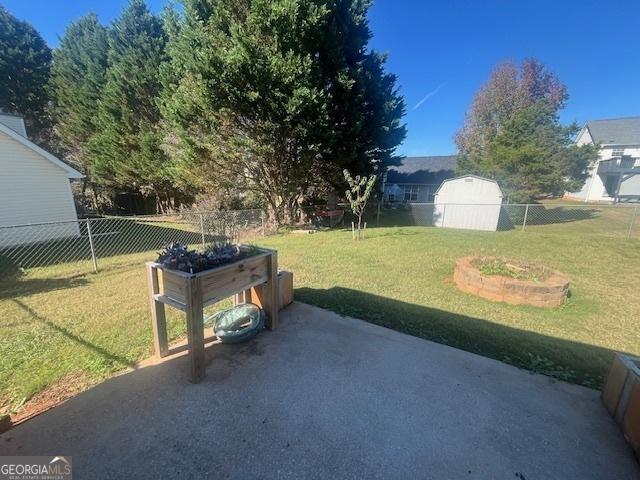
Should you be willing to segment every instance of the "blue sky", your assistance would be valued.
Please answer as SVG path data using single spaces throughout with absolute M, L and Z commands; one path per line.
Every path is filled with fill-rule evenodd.
M 407 155 L 436 155 L 454 153 L 455 147 L 452 137 L 459 128 L 475 92 L 486 79 L 494 66 L 504 60 L 520 61 L 529 56 L 538 58 L 559 76 L 569 89 L 570 100 L 561 116 L 562 122 L 640 115 L 640 1 L 544 0 L 443 0 L 439 2 L 412 0 L 376 0 L 370 12 L 370 24 L 374 34 L 370 46 L 389 55 L 388 70 L 397 74 L 401 92 L 406 98 L 408 137 L 398 152 Z M 62 34 L 67 23 L 90 11 L 96 12 L 104 23 L 113 20 L 127 0 L 60 0 L 55 2 L 40 0 L 0 0 L 15 15 L 32 23 L 52 46 L 57 46 L 57 36 Z M 162 0 L 149 1 L 153 10 L 159 11 L 166 2 Z

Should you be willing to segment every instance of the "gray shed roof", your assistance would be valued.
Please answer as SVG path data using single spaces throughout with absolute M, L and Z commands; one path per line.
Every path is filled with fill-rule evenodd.
M 401 160 L 401 165 L 388 167 L 387 183 L 440 183 L 444 178 L 448 178 L 452 176 L 457 164 L 457 155 L 447 155 L 445 156 L 434 156 L 406 157 Z
M 606 145 L 640 145 L 640 117 L 628 117 L 623 118 L 595 120 L 587 122 L 586 126 L 594 143 L 598 143 Z

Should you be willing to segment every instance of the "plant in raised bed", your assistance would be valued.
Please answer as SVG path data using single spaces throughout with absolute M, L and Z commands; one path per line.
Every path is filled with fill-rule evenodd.
M 516 305 L 531 305 L 541 307 L 557 307 L 563 304 L 569 293 L 570 281 L 567 276 L 559 272 L 544 267 L 492 257 L 463 257 L 456 261 L 453 279 L 457 287 L 464 292 L 479 296 L 494 301 L 501 301 Z
M 479 257 L 471 263 L 484 275 L 492 275 L 503 276 L 519 280 L 538 282 L 546 280 L 552 273 L 548 268 L 527 263 L 503 258 L 485 257 Z
M 166 268 L 177 270 L 189 273 L 195 273 L 233 262 L 252 255 L 256 249 L 255 248 L 241 249 L 237 245 L 227 242 L 214 242 L 207 247 L 204 252 L 200 252 L 194 249 L 190 250 L 186 245 L 179 243 L 173 243 L 167 246 L 158 256 L 157 263 Z

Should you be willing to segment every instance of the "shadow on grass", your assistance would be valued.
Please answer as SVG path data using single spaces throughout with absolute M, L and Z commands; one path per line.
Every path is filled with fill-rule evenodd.
M 343 287 L 334 287 L 327 289 L 299 288 L 294 291 L 297 300 L 325 308 L 340 314 L 362 319 L 381 326 L 499 360 L 531 371 L 593 388 L 600 388 L 614 352 L 605 348 L 547 336 L 494 323 L 486 320 L 405 302 Z
M 84 274 L 81 274 L 66 278 L 49 278 L 43 279 L 39 278 L 31 279 L 23 279 L 19 278 L 15 279 L 7 280 L 0 282 L 0 299 L 7 299 L 17 297 L 24 297 L 40 293 L 44 293 L 57 290 L 72 288 L 85 285 L 89 283 Z
M 61 334 L 68 339 L 80 345 L 93 351 L 114 364 L 119 364 L 123 367 L 135 367 L 135 364 L 127 359 L 111 352 L 71 332 L 65 328 L 58 325 L 47 318 L 41 315 L 33 309 L 21 301 L 16 299 L 10 300 L 27 313 L 32 319 L 53 330 Z
M 544 205 L 530 205 L 527 214 L 527 225 L 543 225 L 560 224 L 593 219 L 601 213 L 598 209 L 578 207 L 548 207 Z M 424 226 L 434 226 L 436 219 L 434 215 L 434 207 L 431 203 L 422 205 L 408 205 L 405 209 L 388 210 L 381 212 L 379 227 Z M 511 230 L 522 226 L 525 214 L 525 205 L 504 205 L 501 209 L 498 224 L 498 230 Z M 370 225 L 378 225 L 376 216 L 371 216 Z
M 527 218 L 527 225 L 535 225 L 558 224 L 593 219 L 599 216 L 600 211 L 592 208 L 578 208 L 556 207 L 551 208 L 541 205 L 531 206 Z
M 98 259 L 122 255 L 156 250 L 160 250 L 170 243 L 177 242 L 188 244 L 199 244 L 204 240 L 201 232 L 169 226 L 157 225 L 148 221 L 127 219 L 102 219 L 92 222 L 93 248 Z M 42 267 L 56 264 L 91 260 L 91 247 L 85 223 L 80 226 L 80 235 L 70 237 L 0 248 L 0 259 L 4 257 L 9 260 L 0 263 L 0 273 L 12 263 L 25 268 Z M 205 244 L 222 238 L 211 234 L 204 234 Z M 46 230 L 50 226 L 42 226 L 41 236 L 49 236 Z M 36 238 L 40 235 L 36 232 L 32 235 Z
M 395 209 L 385 210 L 381 212 L 379 226 L 384 227 L 420 226 L 434 226 L 434 206 L 431 204 L 423 205 L 409 205 Z M 372 216 L 371 223 L 372 226 L 377 226 L 377 216 Z

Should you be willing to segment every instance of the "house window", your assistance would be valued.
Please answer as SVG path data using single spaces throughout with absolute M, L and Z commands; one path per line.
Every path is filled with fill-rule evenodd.
M 418 199 L 418 195 L 419 187 L 416 185 L 405 185 L 404 188 L 404 200 L 407 201 L 412 202 L 416 202 Z
M 389 193 L 388 196 L 388 200 L 389 202 L 393 202 L 396 201 L 395 194 L 393 193 Z
M 613 148 L 612 151 L 611 156 L 614 157 L 622 157 L 624 153 L 624 149 L 618 148 Z

